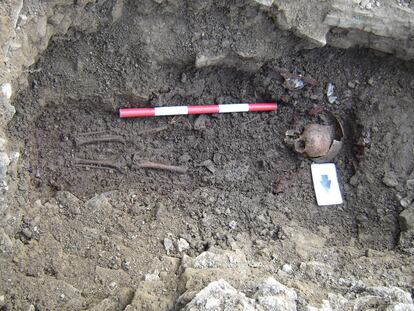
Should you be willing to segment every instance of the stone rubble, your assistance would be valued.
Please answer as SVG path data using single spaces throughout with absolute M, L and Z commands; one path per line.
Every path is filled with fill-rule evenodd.
M 177 248 L 179 252 L 183 252 L 189 249 L 190 247 L 189 243 L 184 239 L 182 238 L 180 238 L 177 243 Z
M 407 208 L 399 214 L 399 218 L 400 228 L 401 230 L 399 240 L 399 246 L 406 254 L 414 255 L 414 203 L 412 206 Z
M 323 1 L 295 0 L 291 1 L 275 0 L 273 4 L 277 9 L 275 15 L 279 27 L 292 30 L 299 36 L 307 39 L 316 46 L 325 46 L 326 44 L 342 48 L 349 48 L 355 46 L 363 46 L 384 52 L 394 54 L 401 58 L 414 59 L 413 35 L 414 31 L 414 11 L 410 8 L 393 1 L 375 1 L 371 0 L 353 1 L 345 0 Z M 271 6 L 273 1 L 254 0 L 267 7 Z M 336 32 L 336 36 L 331 36 L 332 31 Z
M 233 253 L 226 251 L 213 250 L 213 252 L 204 252 L 194 259 L 186 258 L 187 267 L 184 271 L 183 276 L 196 264 L 201 270 L 192 277 L 198 278 L 199 282 L 192 283 L 197 285 L 196 287 L 188 286 L 191 282 L 186 282 L 187 290 L 177 301 L 182 304 L 187 300 L 182 310 L 187 311 L 232 310 L 271 311 L 275 310 L 282 311 L 293 311 L 298 309 L 299 298 L 303 293 L 280 283 L 272 276 L 262 279 L 256 279 L 250 287 L 254 289 L 254 293 L 247 294 L 248 290 L 243 284 L 234 279 L 230 281 L 226 278 L 221 278 L 226 273 L 218 273 L 214 275 L 218 278 L 207 283 L 204 287 L 200 288 L 200 281 L 206 281 L 205 275 L 209 275 L 219 267 L 226 267 L 233 271 L 236 278 L 246 274 L 235 272 L 246 263 L 241 252 Z M 338 294 L 328 293 L 327 298 L 322 300 L 319 305 L 309 304 L 304 306 L 306 311 L 332 311 L 355 310 L 365 310 L 374 305 L 384 310 L 396 311 L 403 310 L 409 311 L 414 310 L 414 306 L 411 294 L 397 287 L 369 287 L 360 282 L 360 294 L 355 298 L 351 292 L 349 297 Z M 231 256 L 240 260 L 234 265 L 228 265 Z M 195 291 L 197 287 L 201 289 Z M 200 261 L 204 263 L 199 265 Z

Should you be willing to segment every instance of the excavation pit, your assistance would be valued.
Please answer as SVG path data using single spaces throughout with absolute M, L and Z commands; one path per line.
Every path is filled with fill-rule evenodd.
M 287 262 L 297 265 L 313 260 L 332 265 L 338 277 L 360 277 L 395 269 L 381 280 L 387 285 L 401 286 L 409 290 L 407 273 L 396 272 L 401 265 L 410 266 L 410 258 L 403 257 L 399 216 L 403 208 L 395 197 L 411 195 L 404 181 L 412 179 L 413 161 L 413 64 L 391 56 L 360 48 L 344 50 L 328 47 L 308 50 L 309 44 L 291 33 L 277 29 L 268 11 L 256 5 L 187 5 L 158 6 L 157 2 L 140 5 L 132 1 L 124 3 L 121 16 L 110 5 L 97 12 L 99 28 L 90 32 L 72 28 L 64 35 L 53 37 L 47 48 L 29 70 L 28 83 L 12 100 L 17 111 L 6 129 L 12 150 L 21 156 L 9 173 L 14 194 L 9 198 L 12 213 L 16 219 L 13 231 L 18 247 L 16 259 L 10 259 L 11 271 L 1 273 L 3 280 L 10 279 L 17 284 L 9 289 L 0 286 L 17 310 L 27 302 L 26 291 L 38 310 L 74 307 L 78 309 L 91 307 L 123 287 L 137 288 L 156 270 L 163 271 L 169 299 L 174 302 L 184 292 L 178 272 L 170 277 L 174 260 L 183 256 L 178 246 L 167 250 L 165 239 L 184 239 L 189 242 L 187 254 L 194 257 L 211 248 L 232 249 L 241 244 L 248 248 L 250 264 L 260 263 L 265 271 L 287 277 L 276 268 Z M 343 206 L 317 207 L 310 171 L 311 160 L 296 154 L 284 141 L 286 130 L 312 123 L 326 124 L 332 112 L 343 121 L 347 132 L 341 152 L 335 160 L 344 201 Z M 118 108 L 274 101 L 278 103 L 278 111 L 128 119 L 119 119 Z M 366 251 L 380 252 L 396 251 L 398 259 L 373 263 L 378 271 L 367 271 L 370 263 L 363 262 L 355 271 L 348 258 L 371 258 Z M 81 292 L 65 289 L 70 301 L 47 289 L 51 280 L 70 284 Z M 184 173 L 138 167 L 143 160 L 186 168 Z M 286 72 L 304 78 L 304 85 L 286 83 Z M 331 103 L 326 96 L 328 83 L 335 85 L 336 102 Z M 332 287 L 344 293 L 344 289 L 335 283 Z M 307 297 L 325 298 L 314 293 Z

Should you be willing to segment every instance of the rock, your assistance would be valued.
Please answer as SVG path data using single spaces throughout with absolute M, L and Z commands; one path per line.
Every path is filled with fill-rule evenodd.
M 332 45 L 336 47 L 347 48 L 360 45 L 388 53 L 393 53 L 400 57 L 408 59 L 414 58 L 414 53 L 412 33 L 414 26 L 411 22 L 414 18 L 414 11 L 397 5 L 394 0 L 379 6 L 373 1 L 358 1 L 358 5 L 352 5 L 349 0 L 319 1 L 296 0 L 292 1 L 274 0 L 274 4 L 277 8 L 276 21 L 281 28 L 293 30 L 298 36 L 308 39 L 314 46 Z M 330 35 L 330 30 L 336 30 L 335 35 Z M 259 1 L 255 1 L 269 3 L 270 1 Z
M 321 282 L 329 280 L 332 276 L 333 272 L 331 267 L 321 262 L 313 261 L 308 261 L 310 262 L 302 263 L 300 267 L 301 269 L 308 278 L 313 280 L 317 280 Z
M 119 18 L 121 18 L 123 13 L 123 9 L 124 5 L 123 0 L 117 0 L 113 6 L 111 13 L 112 17 L 112 22 L 116 22 Z
M 357 87 L 356 86 L 355 82 L 351 81 L 349 82 L 348 83 L 348 87 L 353 89 L 353 88 Z
M 319 307 L 308 305 L 306 310 L 309 311 L 354 310 L 374 310 L 371 306 L 376 306 L 375 310 L 403 311 L 414 311 L 414 305 L 410 294 L 396 287 L 372 287 L 370 288 L 362 289 L 356 298 L 353 297 L 348 299 L 339 294 L 328 293 L 328 299 L 323 301 L 322 305 Z
M 329 83 L 327 89 L 326 95 L 327 95 L 328 102 L 332 104 L 336 102 L 338 97 L 333 95 L 335 90 L 335 86 L 333 84 Z
M 376 81 L 372 78 L 370 78 L 367 82 L 370 86 L 374 86 L 375 82 Z
M 226 57 L 226 55 L 215 55 L 211 56 L 205 55 L 197 55 L 195 63 L 196 68 L 201 68 L 211 66 L 219 65 Z
M 373 287 L 367 288 L 366 292 L 368 294 L 382 298 L 384 304 L 389 304 L 389 306 L 397 305 L 402 304 L 410 308 L 405 309 L 406 310 L 414 310 L 414 306 L 411 294 L 397 287 L 387 287 L 381 286 L 379 287 Z M 405 310 L 402 308 L 393 309 L 396 310 Z
M 10 164 L 16 164 L 20 158 L 20 152 L 14 151 L 9 154 L 10 162 Z
M 184 239 L 182 238 L 180 238 L 177 243 L 177 248 L 179 252 L 182 252 L 189 249 L 190 247 L 189 243 Z
M 254 0 L 258 3 L 266 6 L 271 6 L 273 4 L 273 0 Z
M 191 258 L 185 255 L 183 255 L 181 267 L 185 270 L 181 276 L 181 281 L 183 285 L 187 290 L 187 294 L 181 298 L 184 299 L 188 302 L 195 296 L 190 294 L 190 292 L 197 292 L 201 290 L 209 283 L 220 279 L 224 279 L 229 282 L 234 286 L 238 286 L 245 283 L 249 279 L 251 271 L 249 265 L 243 252 L 237 249 L 234 251 L 226 251 L 214 248 L 210 248 L 209 251 L 204 252 L 195 258 Z
M 389 287 L 382 286 L 378 287 L 371 287 L 367 289 L 367 293 L 382 297 L 390 298 L 390 300 L 406 304 L 412 304 L 413 302 L 411 295 L 407 292 L 397 287 Z
M 11 254 L 13 251 L 13 243 L 9 236 L 6 234 L 3 228 L 0 228 L 0 252 L 6 254 Z
M 183 154 L 183 155 L 179 157 L 178 161 L 180 162 L 178 163 L 186 163 L 192 160 L 191 156 L 188 154 Z
M 10 83 L 3 83 L 1 86 L 1 92 L 0 94 L 8 99 L 10 99 L 12 95 L 12 87 Z
M 171 250 L 172 250 L 174 246 L 172 240 L 168 238 L 165 238 L 163 242 L 164 247 L 166 251 L 167 255 L 169 255 Z
M 309 304 L 306 309 L 306 311 L 333 311 L 333 310 L 329 301 L 323 299 L 322 304 L 320 307 L 309 306 Z M 337 310 L 342 310 L 340 309 L 339 309 Z
M 84 207 L 88 210 L 94 212 L 98 210 L 109 210 L 111 209 L 111 205 L 107 197 L 107 194 L 103 193 L 95 196 L 85 202 Z M 62 190 L 62 196 L 72 201 L 76 201 L 76 197 L 72 195 L 69 193 L 64 193 Z
M 284 271 L 284 272 L 289 274 L 293 272 L 293 268 L 292 267 L 290 264 L 284 264 L 282 267 L 282 271 Z
M 123 259 L 121 263 L 121 267 L 124 271 L 128 271 L 130 268 L 130 262 L 125 259 Z
M 355 187 L 359 184 L 359 175 L 357 174 L 355 174 L 350 178 L 349 183 L 349 184 Z
M 55 197 L 58 202 L 59 202 L 59 206 L 63 213 L 66 214 L 71 217 L 81 214 L 82 210 L 82 206 L 83 202 L 78 198 L 71 193 L 67 191 L 58 191 Z
M 405 231 L 414 230 L 414 207 L 406 209 L 404 211 L 400 213 L 399 218 L 400 227 L 401 231 Z
M 271 311 L 275 310 L 282 311 L 292 311 L 296 310 L 296 303 L 297 295 L 295 291 L 283 285 L 271 277 L 258 284 L 258 289 L 252 298 L 248 298 L 244 293 L 239 291 L 223 279 L 209 283 L 207 286 L 197 293 L 193 299 L 187 304 L 183 310 L 192 311 L 223 310 L 257 311 Z
M 185 306 L 184 311 L 198 311 L 219 310 L 252 311 L 256 310 L 255 305 L 256 305 L 255 300 L 245 296 L 245 294 L 238 291 L 222 278 L 220 280 L 212 282 L 203 289 Z
M 0 120 L 5 124 L 7 124 L 13 117 L 16 111 L 14 106 L 10 104 L 10 101 L 5 97 L 0 97 Z
M 30 305 L 26 305 L 28 306 L 23 310 L 28 311 L 35 311 L 36 310 L 34 305 L 32 304 L 28 304 Z
M 7 172 L 8 167 L 10 163 L 10 159 L 7 153 L 3 152 L 0 152 L 0 178 L 4 178 Z
M 207 128 L 207 124 L 211 121 L 210 120 L 209 116 L 205 115 L 202 115 L 198 116 L 194 123 L 194 129 L 197 130 L 203 130 Z
M 259 284 L 257 292 L 253 296 L 264 309 L 269 311 L 274 310 L 292 311 L 296 311 L 296 304 L 297 296 L 296 292 L 292 289 L 285 286 L 277 281 L 272 277 L 268 277 L 263 283 Z
M 247 262 L 245 256 L 242 252 L 237 252 L 223 251 L 213 248 L 208 251 L 202 253 L 198 256 L 192 260 L 191 267 L 198 269 L 215 268 L 233 268 L 242 266 L 247 265 Z
M 398 246 L 403 252 L 411 256 L 414 256 L 414 230 L 409 230 L 407 231 L 403 231 L 400 233 L 399 242 Z
M 231 230 L 235 230 L 237 226 L 237 222 L 233 220 L 231 222 L 230 220 L 229 227 Z
M 389 172 L 386 172 L 382 180 L 385 185 L 389 187 L 396 187 L 398 185 L 398 181 L 397 177 L 395 173 L 391 171 L 387 171 Z
M 3 138 L 0 137 L 0 152 L 4 152 L 6 150 L 7 144 L 7 140 Z
M 201 163 L 200 162 L 200 166 L 202 166 L 206 168 L 213 174 L 216 172 L 216 169 L 214 164 L 213 161 L 212 161 L 208 159 L 209 160 L 206 160 Z
M 151 282 L 158 281 L 160 280 L 159 273 L 160 272 L 156 271 L 155 272 L 151 274 L 147 274 L 145 275 L 144 280 L 147 282 Z
M 361 45 L 389 53 L 395 53 L 401 57 L 410 58 L 414 57 L 414 49 L 401 47 L 396 46 L 408 44 L 413 41 L 407 34 L 413 32 L 413 26 L 407 21 L 414 17 L 414 12 L 411 10 L 406 10 L 396 5 L 392 2 L 386 3 L 380 7 L 376 6 L 374 10 L 372 3 L 367 3 L 368 7 L 373 9 L 369 13 L 365 12 L 358 7 L 350 6 L 348 0 L 337 0 L 332 3 L 332 8 L 324 20 L 325 25 L 349 30 L 338 38 L 332 38 L 333 45 L 340 47 L 349 47 L 355 45 L 359 41 Z
M 320 10 L 329 10 L 329 5 L 326 3 L 318 3 L 317 9 L 314 2 L 299 0 L 293 1 L 273 0 L 274 4 L 277 8 L 278 11 L 276 20 L 279 26 L 284 29 L 290 29 L 296 33 L 297 35 L 310 41 L 313 46 L 323 46 L 327 44 L 326 34 L 329 32 L 330 26 L 323 23 L 324 15 Z
M 402 207 L 407 208 L 411 205 L 410 204 L 414 201 L 414 193 L 410 193 L 410 194 L 400 200 L 400 203 Z

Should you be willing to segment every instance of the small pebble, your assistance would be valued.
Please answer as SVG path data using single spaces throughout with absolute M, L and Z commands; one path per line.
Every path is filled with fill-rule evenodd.
M 113 281 L 114 282 L 112 282 L 108 285 L 110 289 L 110 290 L 114 290 L 117 286 L 117 283 Z
M 170 251 L 173 247 L 173 243 L 171 239 L 165 238 L 163 243 L 164 245 L 165 250 L 166 250 L 168 256 L 170 253 Z
M 355 175 L 353 175 L 350 179 L 349 183 L 353 186 L 354 186 L 354 187 L 358 185 L 359 181 L 359 177 L 356 173 Z
M 406 181 L 406 185 L 407 189 L 412 190 L 414 190 L 414 179 L 411 179 Z
M 12 95 L 12 88 L 10 83 L 5 83 L 1 85 L 1 92 L 2 96 L 7 97 L 5 98 L 10 99 Z
M 284 271 L 284 272 L 289 274 L 292 273 L 293 269 L 291 265 L 289 264 L 284 264 L 282 267 L 282 271 Z
M 209 116 L 205 115 L 202 115 L 198 116 L 194 123 L 194 129 L 199 131 L 204 130 L 207 128 L 207 124 L 208 124 L 210 119 Z
M 233 220 L 229 223 L 230 230 L 231 229 L 233 230 L 236 229 L 237 225 L 237 222 Z
M 191 161 L 192 158 L 191 157 L 189 154 L 183 154 L 183 155 L 179 157 L 179 160 L 178 158 L 179 163 L 186 163 L 190 161 Z
M 36 310 L 34 306 L 34 305 L 31 304 L 29 305 L 23 310 L 28 311 L 35 311 Z
M 203 161 L 200 165 L 201 165 L 207 168 L 210 172 L 214 174 L 216 171 L 216 169 L 213 162 L 210 160 L 205 160 L 207 161 Z
M 177 247 L 179 252 L 182 252 L 189 249 L 190 247 L 189 243 L 184 239 L 182 238 L 180 238 L 177 243 Z
M 348 87 L 353 89 L 353 87 L 354 89 L 356 85 L 355 82 L 350 81 L 349 83 L 348 81 Z
M 181 81 L 182 83 L 186 83 L 187 81 L 187 76 L 184 72 L 181 76 Z
M 389 187 L 396 187 L 398 185 L 398 181 L 396 176 L 395 173 L 391 172 L 387 172 L 384 176 L 382 181 L 383 181 L 384 184 Z
M 121 266 L 124 271 L 128 271 L 130 268 L 130 262 L 124 259 L 121 264 Z
M 153 272 L 155 273 L 149 274 L 145 274 L 144 280 L 149 282 L 158 281 L 160 279 L 158 271 Z
M 405 208 L 409 207 L 412 202 L 414 201 L 414 194 L 410 194 L 400 200 L 400 202 L 401 206 Z
M 337 96 L 334 96 L 335 87 L 332 83 L 328 83 L 326 94 L 328 99 L 328 102 L 332 104 L 336 102 L 337 100 Z

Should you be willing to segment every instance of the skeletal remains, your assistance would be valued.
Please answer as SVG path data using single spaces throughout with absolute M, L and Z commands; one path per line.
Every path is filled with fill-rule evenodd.
M 285 141 L 288 145 L 292 146 L 295 151 L 313 160 L 315 162 L 324 162 L 331 161 L 339 152 L 343 145 L 344 131 L 342 123 L 339 118 L 334 117 L 335 123 L 330 125 L 310 124 L 306 125 L 303 129 L 291 129 L 286 132 Z

